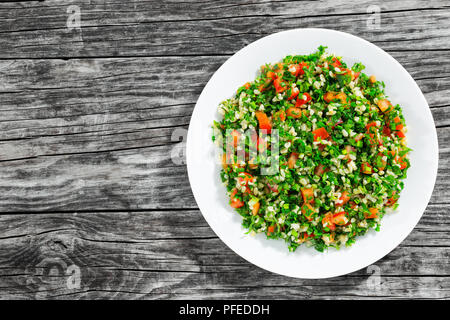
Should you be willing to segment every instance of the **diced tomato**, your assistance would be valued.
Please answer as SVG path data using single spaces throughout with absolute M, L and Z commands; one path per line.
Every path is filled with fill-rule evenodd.
M 270 71 L 268 71 L 266 75 L 266 77 L 271 79 L 274 80 L 276 79 L 276 74 L 274 72 Z
M 404 127 L 402 123 L 401 124 L 401 120 L 400 117 L 396 116 L 393 120 L 396 125 L 395 128 L 395 130 L 400 131 L 402 131 Z
M 323 97 L 324 100 L 328 103 L 332 101 L 334 98 L 335 100 L 335 93 L 331 92 L 326 92 Z
M 340 67 L 342 65 L 341 63 L 337 58 L 333 57 L 332 59 L 333 63 L 332 61 L 332 67 L 333 65 L 336 69 L 336 67 Z
M 288 70 L 293 76 L 298 77 L 299 75 L 305 73 L 299 64 L 293 64 L 289 66 Z
M 396 195 L 395 190 L 392 195 L 387 201 L 386 206 L 390 207 L 394 205 L 397 202 L 398 198 Z
M 282 109 L 278 111 L 274 114 L 274 118 L 278 118 L 280 120 L 284 122 L 286 118 L 286 112 Z
M 347 212 L 343 211 L 338 213 L 333 214 L 332 218 L 332 222 L 337 225 L 346 225 L 349 221 Z
M 329 136 L 329 135 L 325 128 L 322 127 L 317 129 L 312 131 L 312 132 L 314 136 L 314 141 L 317 141 L 320 137 L 322 141 L 323 140 L 327 139 Z
M 361 172 L 365 174 L 371 174 L 373 173 L 373 169 L 371 165 L 367 162 L 363 162 L 361 166 Z
M 335 97 L 335 99 L 337 99 L 341 100 L 342 103 L 346 103 L 347 101 L 347 95 L 343 92 L 339 92 Z
M 392 106 L 392 105 L 389 100 L 385 99 L 380 99 L 382 100 L 378 100 L 377 105 L 380 110 L 384 113 L 391 110 Z
M 316 166 L 314 172 L 315 175 L 320 176 L 325 172 L 325 166 L 322 164 L 320 164 Z
M 267 230 L 267 232 L 268 230 L 267 235 L 269 235 L 275 232 L 275 225 L 272 225 L 268 227 Z
M 313 216 L 315 212 L 314 208 L 310 203 L 306 203 L 302 206 L 301 210 L 303 214 L 306 218 L 307 220 L 311 221 Z
M 405 169 L 407 167 L 407 163 L 405 161 L 401 160 L 399 163 L 400 165 L 400 169 Z
M 274 81 L 274 86 L 277 93 L 280 93 L 288 89 L 288 85 L 286 81 L 285 81 L 280 78 L 276 78 Z
M 309 93 L 305 92 L 297 98 L 296 102 L 295 107 L 300 107 L 310 101 L 311 101 L 312 98 Z
M 383 134 L 387 136 L 390 136 L 391 135 L 391 131 L 389 127 L 390 126 L 385 125 L 383 128 Z
M 373 127 L 377 128 L 375 127 L 377 127 L 377 123 L 374 121 L 369 123 L 366 125 L 366 128 L 367 132 L 370 132 L 370 128 Z
M 253 206 L 252 211 L 252 215 L 255 215 L 253 216 L 257 215 L 260 207 L 260 202 L 256 202 Z
M 305 203 L 310 203 L 310 204 L 314 203 L 314 192 L 313 188 L 302 188 L 301 191 L 302 196 L 304 204 Z
M 247 89 L 249 89 L 251 85 L 248 81 L 247 83 L 244 84 L 244 88 Z
M 333 214 L 329 212 L 328 213 L 327 212 L 322 220 L 322 226 L 325 228 L 329 228 L 331 230 L 335 230 L 335 225 L 333 221 Z
M 294 168 L 299 155 L 297 154 L 299 153 L 292 152 L 288 160 L 288 166 L 291 170 L 292 169 Z
M 369 208 L 369 212 L 371 213 L 366 213 L 365 211 L 364 215 L 366 219 L 373 219 L 378 217 L 378 209 L 376 208 Z
M 346 204 L 350 199 L 349 194 L 347 191 L 344 191 L 339 199 L 340 200 L 339 203 L 336 204 L 336 206 L 342 206 Z
M 299 89 L 297 87 L 293 87 L 291 90 L 291 94 L 288 98 L 287 100 L 291 100 L 297 97 L 299 93 Z
M 243 186 L 247 186 L 248 184 L 248 182 L 253 182 L 255 178 L 250 174 L 246 172 L 240 172 L 238 176 L 238 182 Z
M 233 189 L 233 190 L 230 196 L 230 203 L 231 207 L 235 208 L 239 208 L 243 206 L 244 206 L 244 202 L 235 197 L 238 191 L 236 190 L 238 189 Z
M 303 68 L 305 68 L 309 69 L 309 66 L 307 62 L 303 62 L 303 61 L 299 63 L 300 66 L 303 71 Z
M 396 131 L 397 136 L 401 138 L 404 138 L 405 136 L 404 132 L 402 131 Z
M 269 119 L 265 113 L 261 111 L 257 111 L 256 110 L 255 115 L 259 123 L 259 128 L 263 130 L 267 130 L 267 133 L 270 134 L 272 128 L 271 123 Z
M 291 108 L 288 108 L 286 113 L 287 115 L 288 116 L 294 118 L 300 118 L 302 115 L 302 109 L 294 107 L 289 107 Z
M 342 103 L 346 103 L 347 101 L 347 95 L 343 92 L 337 92 L 339 93 L 332 92 L 328 92 L 324 94 L 323 99 L 328 103 L 332 101 L 333 100 L 337 99 L 341 100 Z
M 289 66 L 288 71 L 293 75 L 296 77 L 297 77 L 304 74 L 304 70 L 303 69 L 304 67 L 309 68 L 308 64 L 305 62 L 301 62 L 298 64 L 293 64 Z
M 253 182 L 255 178 L 251 175 L 250 174 L 245 172 L 240 172 L 238 178 L 237 178 L 239 185 L 244 186 L 245 186 L 247 194 L 248 193 L 250 193 L 250 188 L 249 190 L 248 184 L 249 182 Z
M 348 69 L 343 69 L 347 72 L 345 74 L 349 75 L 350 76 L 352 81 L 358 78 L 360 74 L 360 72 L 354 72 L 353 70 L 346 68 Z
M 405 169 L 407 166 L 407 162 L 404 160 L 405 156 L 405 155 L 401 157 L 399 156 L 395 156 L 394 161 L 398 164 L 400 165 L 400 169 Z

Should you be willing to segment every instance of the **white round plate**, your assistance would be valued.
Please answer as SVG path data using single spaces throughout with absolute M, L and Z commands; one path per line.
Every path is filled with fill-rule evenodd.
M 208 82 L 198 100 L 191 119 L 187 139 L 186 151 L 189 180 L 197 203 L 205 219 L 221 240 L 235 252 L 250 262 L 264 269 L 287 276 L 301 278 L 324 278 L 342 275 L 353 272 L 372 264 L 386 255 L 402 242 L 413 229 L 420 219 L 430 199 L 436 178 L 438 163 L 438 143 L 434 122 L 428 105 L 421 91 L 409 73 L 390 55 L 376 46 L 360 38 L 346 33 L 324 29 L 296 29 L 270 35 L 252 43 L 236 53 L 221 66 Z M 387 94 L 392 102 L 401 105 L 408 129 L 407 136 L 408 146 L 414 150 L 410 153 L 411 166 L 399 202 L 398 211 L 385 215 L 379 232 L 372 230 L 364 236 L 359 237 L 353 246 L 338 250 L 331 248 L 323 254 L 303 245 L 294 252 L 289 252 L 286 243 L 282 240 L 266 239 L 264 234 L 253 236 L 245 234 L 246 230 L 241 226 L 241 216 L 229 206 L 225 188 L 222 184 L 219 173 L 221 168 L 217 157 L 217 147 L 211 140 L 213 120 L 221 119 L 216 109 L 220 102 L 233 96 L 238 88 L 248 81 L 254 80 L 261 65 L 266 63 L 279 61 L 287 55 L 309 54 L 315 51 L 320 45 L 327 46 L 327 51 L 342 57 L 347 64 L 351 65 L 355 62 L 361 62 L 366 66 L 365 73 L 385 82 Z

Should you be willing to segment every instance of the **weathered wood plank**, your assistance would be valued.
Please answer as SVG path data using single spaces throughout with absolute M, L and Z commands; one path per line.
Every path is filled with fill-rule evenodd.
M 195 208 L 196 204 L 190 189 L 185 165 L 175 165 L 172 161 L 170 155 L 173 148 L 169 145 L 163 145 L 136 150 L 130 149 L 114 152 L 89 153 L 47 157 L 41 157 L 18 161 L 9 162 L 0 168 L 2 178 L 0 182 L 0 192 L 3 192 L 0 202 L 1 211 L 86 210 L 119 209 L 126 208 L 130 210 L 149 208 Z
M 89 298 L 111 297 L 118 298 L 269 298 L 277 291 L 285 298 L 330 298 L 337 294 L 340 298 L 361 297 L 423 298 L 445 298 L 450 296 L 449 236 L 450 220 L 447 214 L 450 205 L 430 205 L 420 223 L 402 245 L 376 264 L 381 277 L 381 286 L 373 290 L 369 278 L 374 271 L 363 269 L 344 277 L 321 280 L 301 280 L 282 277 L 255 267 L 232 252 L 215 236 L 198 211 L 176 211 L 81 213 L 59 213 L 32 215 L 0 215 L 0 298 L 50 298 L 54 297 Z M 78 270 L 80 277 L 79 287 L 72 282 L 70 270 Z
M 220 2 L 210 1 L 191 1 L 187 2 L 171 1 L 130 1 L 122 2 L 85 0 L 74 2 L 47 1 L 36 3 L 3 4 L 0 13 L 1 46 L 0 58 L 110 56 L 140 56 L 202 54 L 232 54 L 247 44 L 267 34 L 288 29 L 312 26 L 316 27 L 336 29 L 356 34 L 376 43 L 385 49 L 400 50 L 450 49 L 447 45 L 450 34 L 449 23 L 450 12 L 449 7 L 444 1 L 386 1 L 381 4 L 381 28 L 375 31 L 367 26 L 369 17 L 367 11 L 372 2 L 368 0 L 359 2 L 357 7 L 349 1 L 303 1 L 298 4 L 287 2 L 254 2 L 243 5 L 237 1 Z M 67 21 L 69 17 L 68 7 L 75 4 L 81 9 L 81 29 L 67 29 Z
M 8 161 L 6 165 L 0 167 L 0 194 L 0 212 L 63 210 L 125 210 L 171 208 L 197 208 L 190 189 L 185 166 L 181 164 L 177 165 L 172 162 L 173 145 L 164 145 L 145 148 L 126 150 L 39 157 L 15 161 Z M 431 203 L 443 203 L 448 202 L 450 190 L 450 174 L 449 151 L 450 127 L 438 128 L 440 151 L 440 165 L 435 190 L 431 199 Z
M 0 62 L 0 89 L 2 118 L 0 126 L 1 160 L 8 160 L 43 155 L 120 149 L 126 147 L 139 147 L 157 145 L 168 142 L 174 127 L 187 126 L 196 100 L 204 85 L 226 57 L 189 57 L 184 59 L 170 58 L 100 59 L 78 60 L 25 60 Z M 437 126 L 448 126 L 448 102 L 450 98 L 450 55 L 443 57 L 441 52 L 432 52 L 424 58 L 420 52 L 397 57 L 418 81 L 431 106 L 445 106 L 433 109 Z
M 0 123 L 0 160 L 6 161 L 0 169 L 1 176 L 0 189 L 3 195 L 0 201 L 0 211 L 85 210 L 119 210 L 197 207 L 191 194 L 184 167 L 173 164 L 170 155 L 174 147 L 172 136 L 175 129 L 186 129 L 197 97 L 210 76 L 227 57 L 218 57 L 155 58 L 64 60 L 25 60 L 0 62 L 0 109 L 2 116 Z M 441 152 L 440 172 L 432 202 L 448 202 L 449 190 L 448 186 L 450 166 L 448 159 L 450 131 L 449 125 L 450 71 L 450 56 L 442 56 L 442 52 L 430 52 L 425 58 L 419 53 L 400 54 L 396 56 L 418 81 L 431 105 L 438 129 Z

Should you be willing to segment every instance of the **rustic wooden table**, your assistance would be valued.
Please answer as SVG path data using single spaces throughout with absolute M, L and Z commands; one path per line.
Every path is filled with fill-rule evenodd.
M 361 1 L 176 1 L 48 0 L 0 3 L 0 298 L 282 298 L 297 299 L 340 298 L 450 298 L 450 192 L 449 188 L 450 162 L 450 0 Z M 185 165 L 171 158 L 182 145 L 179 138 L 186 131 L 194 105 L 202 89 L 215 70 L 233 53 L 253 41 L 273 32 L 302 27 L 320 27 L 341 30 L 365 38 L 390 53 L 410 72 L 426 96 L 436 123 L 440 148 L 439 172 L 432 199 L 420 223 L 400 246 L 374 265 L 345 276 L 322 280 L 297 280 L 266 272 L 245 261 L 228 249 L 209 227 L 198 209 L 190 189 Z

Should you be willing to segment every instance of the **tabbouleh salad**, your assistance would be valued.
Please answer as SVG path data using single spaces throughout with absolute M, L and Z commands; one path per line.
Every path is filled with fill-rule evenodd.
M 261 71 L 254 81 L 246 83 L 238 89 L 235 97 L 222 102 L 218 109 L 223 118 L 220 122 L 215 121 L 213 138 L 217 143 L 219 134 L 237 150 L 244 148 L 247 155 L 250 148 L 265 150 L 269 158 L 274 155 L 279 162 L 279 170 L 274 175 L 260 175 L 261 157 L 239 161 L 236 155 L 227 153 L 227 143 L 219 144 L 223 150 L 221 178 L 227 189 L 230 199 L 230 205 L 243 217 L 243 225 L 251 234 L 265 233 L 268 238 L 285 240 L 291 252 L 303 243 L 320 251 L 330 247 L 348 246 L 355 242 L 356 237 L 364 234 L 371 228 L 379 231 L 381 219 L 387 211 L 397 208 L 397 203 L 409 165 L 408 154 L 410 149 L 406 147 L 405 123 L 400 106 L 392 104 L 384 92 L 385 84 L 362 72 L 365 67 L 360 63 L 349 66 L 339 57 L 325 51 L 326 47 L 320 46 L 317 51 L 309 55 L 286 56 L 280 63 L 262 65 Z M 271 155 L 271 141 L 270 134 L 275 128 L 279 132 L 279 153 Z M 257 134 L 246 140 L 244 131 L 252 128 Z M 267 136 L 260 133 L 265 130 Z

